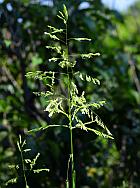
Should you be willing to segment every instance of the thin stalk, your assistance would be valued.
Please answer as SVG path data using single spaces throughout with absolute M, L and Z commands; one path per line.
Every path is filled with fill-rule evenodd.
M 26 188 L 30 188 L 29 187 L 27 183 L 27 180 L 25 172 L 25 166 L 23 156 L 22 149 L 20 149 L 21 158 L 22 162 L 22 166 L 24 179 Z
M 75 174 L 74 165 L 74 161 L 73 146 L 73 139 L 72 124 L 72 120 L 71 107 L 71 103 L 70 88 L 70 80 L 71 82 L 70 77 L 68 72 L 68 98 L 69 112 L 69 122 L 70 136 L 70 141 L 71 155 L 71 164 L 72 178 L 72 188 L 75 188 Z
M 67 66 L 68 83 L 68 101 L 69 113 L 69 117 L 68 115 L 69 119 L 69 123 L 70 135 L 70 143 L 71 155 L 70 153 L 71 157 L 71 173 L 72 171 L 71 176 L 72 184 L 72 188 L 75 188 L 75 174 L 74 165 L 74 161 L 73 146 L 73 138 L 72 125 L 72 121 L 71 106 L 71 97 L 70 93 L 71 87 L 71 81 L 69 71 Z M 68 44 L 67 33 L 68 35 L 67 22 L 66 25 L 66 45 L 68 58 L 69 60 L 69 55 Z
M 66 188 L 69 188 L 69 168 L 71 160 L 71 155 L 70 155 L 67 166 L 67 175 L 66 184 Z

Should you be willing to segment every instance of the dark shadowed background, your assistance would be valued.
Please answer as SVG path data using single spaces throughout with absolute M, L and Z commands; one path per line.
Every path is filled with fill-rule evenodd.
M 0 187 L 5 187 L 5 182 L 18 174 L 19 180 L 17 184 L 8 184 L 8 188 L 24 187 L 24 183 L 22 179 L 22 172 L 19 167 L 18 171 L 9 169 L 9 165 L 21 163 L 16 143 L 19 133 L 27 139 L 27 146 L 32 149 L 28 158 L 33 158 L 39 151 L 41 154 L 37 166 L 40 168 L 50 168 L 50 173 L 43 172 L 39 174 L 27 173 L 27 178 L 31 188 L 63 188 L 66 177 L 67 163 L 69 152 L 68 144 L 69 140 L 68 133 L 59 128 L 55 129 L 50 129 L 44 132 L 41 131 L 35 134 L 28 134 L 27 130 L 45 125 L 52 121 L 44 110 L 46 104 L 45 99 L 34 95 L 32 91 L 39 91 L 44 87 L 39 81 L 29 80 L 24 75 L 29 71 L 44 70 L 55 70 L 59 71 L 56 65 L 47 61 L 51 56 L 50 50 L 46 50 L 45 46 L 53 44 L 50 40 L 44 33 L 47 29 L 47 25 L 52 25 L 59 28 L 62 24 L 56 16 L 59 10 L 61 10 L 64 2 L 67 7 L 70 15 L 68 30 L 70 37 L 85 37 L 93 39 L 91 43 L 71 43 L 71 50 L 76 53 L 85 52 L 99 52 L 102 56 L 92 59 L 90 63 L 86 62 L 78 64 L 76 69 L 81 70 L 90 75 L 98 78 L 101 82 L 101 86 L 97 88 L 84 84 L 78 83 L 79 89 L 84 90 L 88 93 L 88 99 L 106 99 L 107 104 L 97 112 L 112 133 L 115 139 L 113 141 L 101 138 L 93 134 L 88 134 L 75 132 L 74 139 L 74 150 L 77 175 L 77 188 L 140 188 L 140 93 L 140 1 L 130 3 L 130 7 L 120 0 L 120 4 L 126 6 L 123 10 L 117 3 L 112 5 L 107 0 L 105 5 L 99 0 L 71 0 L 67 1 L 55 0 L 46 1 L 28 0 L 5 0 L 0 2 Z M 54 116 L 53 122 L 62 122 L 61 117 Z

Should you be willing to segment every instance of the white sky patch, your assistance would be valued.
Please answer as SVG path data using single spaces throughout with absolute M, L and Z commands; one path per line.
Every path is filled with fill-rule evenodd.
M 79 7 L 80 10 L 89 8 L 90 6 L 91 5 L 87 2 L 83 2 L 79 5 L 78 9 Z
M 12 3 L 8 3 L 6 6 L 6 7 L 8 11 L 12 11 L 13 9 L 12 5 L 10 4 Z
M 102 0 L 103 3 L 110 8 L 113 9 L 121 11 L 125 11 L 126 10 L 137 1 L 135 0 Z
M 18 23 L 22 23 L 23 22 L 23 18 L 19 18 L 17 19 Z
M 43 5 L 52 7 L 53 5 L 53 1 L 51 0 L 40 0 L 40 4 Z

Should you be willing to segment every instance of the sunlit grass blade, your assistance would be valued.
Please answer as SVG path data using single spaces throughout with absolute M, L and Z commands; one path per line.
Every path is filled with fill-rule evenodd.
M 69 181 L 67 179 L 66 181 L 66 188 L 70 188 L 69 185 Z
M 75 40 L 80 42 L 85 41 L 91 41 L 91 39 L 87 38 L 70 38 L 67 40 Z
M 72 188 L 76 188 L 76 171 L 74 170 L 72 174 Z
M 86 127 L 88 128 L 86 129 L 92 132 L 93 132 L 99 136 L 104 137 L 102 138 L 106 138 L 115 139 L 113 137 L 109 135 L 94 129 Z
M 66 125 L 46 125 L 48 126 L 44 126 L 30 130 L 29 129 L 28 133 L 37 132 L 43 130 L 45 130 L 49 128 L 61 127 L 68 128 L 68 126 Z

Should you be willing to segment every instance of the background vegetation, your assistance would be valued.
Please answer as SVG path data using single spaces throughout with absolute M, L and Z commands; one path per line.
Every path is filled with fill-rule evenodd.
M 21 178 L 17 185 L 9 185 L 8 188 L 24 186 L 21 170 L 14 171 L 10 170 L 8 166 L 14 163 L 20 164 L 19 153 L 16 144 L 19 133 L 27 139 L 27 146 L 32 149 L 29 158 L 35 156 L 39 151 L 41 155 L 37 164 L 39 168 L 47 168 L 51 169 L 49 173 L 43 172 L 37 175 L 30 173 L 27 177 L 31 188 L 38 187 L 38 188 L 49 187 L 51 188 L 64 187 L 66 176 L 67 163 L 69 151 L 68 145 L 69 139 L 67 132 L 63 132 L 60 128 L 54 129 L 50 129 L 44 132 L 41 131 L 35 134 L 28 134 L 27 130 L 45 125 L 51 121 L 44 109 L 46 105 L 44 98 L 36 97 L 32 92 L 42 90 L 45 88 L 39 81 L 29 80 L 25 77 L 26 72 L 38 70 L 58 70 L 53 63 L 47 62 L 51 55 L 49 50 L 44 47 L 51 44 L 50 39 L 44 35 L 48 25 L 61 26 L 61 22 L 56 17 L 57 12 L 62 9 L 62 4 L 65 3 L 68 7 L 70 16 L 69 27 L 69 35 L 71 38 L 76 36 L 81 37 L 93 38 L 92 43 L 71 43 L 71 49 L 78 53 L 83 52 L 101 52 L 101 56 L 82 64 L 76 68 L 90 75 L 99 78 L 101 82 L 101 87 L 97 89 L 92 86 L 85 85 L 79 83 L 79 89 L 87 91 L 89 100 L 101 98 L 107 101 L 105 108 L 101 108 L 98 113 L 104 122 L 108 127 L 116 139 L 112 141 L 104 139 L 92 134 L 78 133 L 74 134 L 74 151 L 76 159 L 77 181 L 77 187 L 84 188 L 116 188 L 120 187 L 127 188 L 136 188 L 140 187 L 140 180 L 139 176 L 140 172 L 140 117 L 140 84 L 139 80 L 140 76 L 140 18 L 140 3 L 138 2 L 125 13 L 121 14 L 114 10 L 110 10 L 103 5 L 100 0 L 88 1 L 77 0 L 65 1 L 55 0 L 47 6 L 35 1 L 27 0 L 5 0 L 0 5 L 0 72 L 0 187 L 4 187 L 4 183 L 18 173 Z M 82 2 L 87 2 L 91 5 L 85 9 L 81 7 Z M 61 116 L 53 118 L 53 122 L 61 121 Z M 60 81 L 59 86 L 63 92 L 63 86 Z

